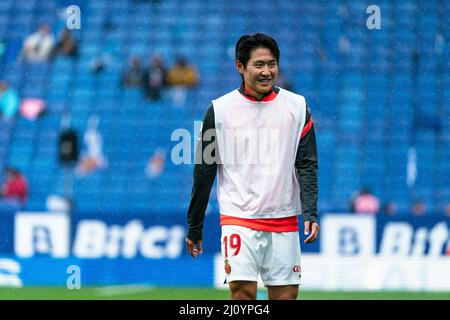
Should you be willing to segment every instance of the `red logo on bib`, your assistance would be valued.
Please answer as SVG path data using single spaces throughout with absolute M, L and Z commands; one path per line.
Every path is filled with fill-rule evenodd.
M 295 265 L 294 267 L 293 265 L 292 271 L 295 272 L 301 272 L 301 267 L 299 265 Z

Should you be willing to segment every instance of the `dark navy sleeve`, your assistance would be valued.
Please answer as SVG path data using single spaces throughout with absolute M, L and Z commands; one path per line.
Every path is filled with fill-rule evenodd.
M 193 185 L 187 218 L 188 222 L 188 227 L 187 238 L 193 241 L 202 240 L 203 228 L 203 224 L 211 190 L 216 176 L 217 170 L 216 151 L 217 145 L 215 133 L 215 124 L 214 109 L 211 103 L 205 114 L 201 131 L 197 144 L 194 168 L 193 181 Z M 205 150 L 211 143 L 215 144 L 214 148 L 207 148 L 212 151 L 209 156 Z
M 307 112 L 305 125 L 302 131 L 301 137 L 298 148 L 296 157 L 295 166 L 299 178 L 300 190 L 300 196 L 302 207 L 302 217 L 303 221 L 308 221 L 317 222 L 318 220 L 317 206 L 318 192 L 318 158 L 316 140 L 312 117 L 310 109 L 307 106 Z

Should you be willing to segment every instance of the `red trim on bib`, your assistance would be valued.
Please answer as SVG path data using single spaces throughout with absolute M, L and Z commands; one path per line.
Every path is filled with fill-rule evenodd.
M 301 134 L 301 138 L 302 138 L 308 133 L 311 128 L 313 124 L 313 121 L 312 116 L 309 121 L 304 127 Z
M 262 100 L 259 100 L 252 96 L 251 92 L 246 89 L 243 83 L 241 86 L 238 91 L 242 94 L 242 96 L 249 100 L 257 102 L 266 102 L 274 100 L 277 96 L 279 89 L 279 88 L 272 87 L 269 91 L 265 93 L 261 99 Z
M 255 230 L 269 232 L 291 232 L 298 231 L 298 221 L 297 216 L 293 216 L 281 218 L 248 219 L 229 216 L 222 214 L 220 216 L 220 225 L 234 225 L 246 227 Z

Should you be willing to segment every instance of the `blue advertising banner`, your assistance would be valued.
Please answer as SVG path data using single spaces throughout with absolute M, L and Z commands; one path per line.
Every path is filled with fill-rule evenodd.
M 137 258 L 150 259 L 176 259 L 189 255 L 185 249 L 186 219 L 185 215 L 152 214 L 146 215 L 135 215 L 128 213 L 113 215 L 76 214 L 72 216 L 62 213 L 34 212 L 19 212 L 15 214 L 1 214 L 0 233 L 0 254 L 14 254 L 20 258 L 43 257 L 66 258 L 73 257 L 83 259 L 133 259 Z M 300 219 L 300 232 L 302 253 L 331 253 L 343 255 L 374 254 L 425 255 L 445 255 L 449 253 L 450 218 L 442 216 L 404 217 L 393 217 L 346 214 L 323 214 L 319 222 L 321 226 L 319 240 L 311 244 L 303 244 L 305 237 Z M 219 215 L 207 215 L 205 220 L 203 244 L 205 255 L 213 255 L 221 251 Z
M 215 255 L 220 252 L 220 228 L 218 215 L 207 215 L 204 228 L 204 254 L 198 259 L 192 259 L 185 250 L 186 219 L 185 215 L 134 215 L 130 213 L 119 215 L 78 214 L 71 216 L 65 213 L 45 212 L 19 212 L 14 214 L 1 214 L 0 232 L 0 285 L 65 285 L 73 272 L 78 273 L 84 285 L 104 285 L 141 284 L 159 286 L 209 286 L 214 283 L 215 265 Z M 382 256 L 417 257 L 426 256 L 441 257 L 450 254 L 450 218 L 434 216 L 414 217 L 392 217 L 346 214 L 323 214 L 320 220 L 321 229 L 319 240 L 310 245 L 302 243 L 305 238 L 301 224 L 302 253 L 319 253 L 323 256 Z
M 320 253 L 348 256 L 380 254 L 378 255 L 411 256 L 441 256 L 450 254 L 450 217 L 440 216 L 400 217 L 346 214 L 329 214 L 323 216 L 321 222 Z
M 65 216 L 57 213 L 35 212 L 0 214 L 2 221 L 0 225 L 0 254 L 7 254 L 16 253 L 20 257 L 26 258 L 37 255 L 48 255 L 61 258 L 71 256 L 82 258 L 133 258 L 137 257 L 150 258 L 175 258 L 188 254 L 184 247 L 186 228 L 186 216 L 179 214 L 160 214 L 154 213 L 146 215 L 129 213 L 118 215 L 80 213 Z M 203 246 L 205 254 L 214 254 L 221 251 L 220 236 L 221 232 L 219 214 L 206 215 L 204 230 Z M 302 245 L 302 252 L 318 252 L 320 244 L 316 243 Z M 306 238 L 301 231 L 300 235 L 302 240 Z
M 380 254 L 386 254 L 404 256 L 435 256 L 450 255 L 450 217 L 440 216 L 412 216 L 405 219 L 404 217 L 387 217 L 381 216 L 377 218 L 377 228 L 376 232 L 377 242 L 376 252 Z
M 83 286 L 121 285 L 130 284 L 151 286 L 202 287 L 210 287 L 213 283 L 214 259 L 210 256 L 202 257 L 195 260 L 189 257 L 184 257 L 176 260 L 170 259 L 81 259 L 72 258 L 58 259 L 44 257 L 37 257 L 26 259 L 20 259 L 13 256 L 5 256 L 0 259 L 0 286 L 59 286 L 70 287 L 77 284 Z

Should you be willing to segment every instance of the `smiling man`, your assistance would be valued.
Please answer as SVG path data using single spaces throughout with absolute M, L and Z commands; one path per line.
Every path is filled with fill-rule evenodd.
M 217 195 L 220 207 L 221 239 L 224 268 L 232 299 L 256 299 L 258 277 L 260 276 L 268 290 L 268 299 L 296 299 L 301 278 L 299 229 L 297 215 L 302 214 L 307 243 L 315 241 L 318 235 L 317 202 L 318 185 L 317 178 L 318 164 L 316 142 L 312 117 L 304 97 L 274 86 L 279 68 L 280 51 L 275 40 L 268 35 L 257 33 L 242 36 L 236 44 L 236 67 L 243 80 L 239 88 L 213 101 L 206 112 L 198 142 L 194 174 L 194 181 L 188 213 L 188 232 L 186 238 L 187 249 L 194 259 L 203 252 L 202 245 L 203 224 L 210 193 L 218 170 L 219 174 Z

